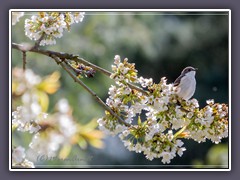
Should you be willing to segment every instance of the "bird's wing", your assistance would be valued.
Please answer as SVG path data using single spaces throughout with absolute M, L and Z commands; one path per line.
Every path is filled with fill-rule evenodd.
M 174 82 L 174 86 L 178 86 L 180 83 L 181 78 L 185 75 L 180 75 Z

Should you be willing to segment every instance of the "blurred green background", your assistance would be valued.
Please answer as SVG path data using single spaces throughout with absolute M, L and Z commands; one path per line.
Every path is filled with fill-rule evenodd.
M 198 68 L 196 76 L 197 82 L 197 86 L 194 98 L 198 99 L 201 107 L 204 107 L 206 99 L 213 99 L 217 102 L 228 104 L 228 95 L 229 91 L 228 82 L 228 69 L 229 65 L 228 52 L 228 41 L 229 15 L 225 12 L 122 12 L 86 12 L 83 22 L 73 25 L 70 32 L 65 32 L 62 38 L 56 40 L 56 45 L 41 47 L 45 49 L 76 54 L 85 59 L 93 63 L 106 69 L 111 70 L 111 66 L 114 56 L 118 54 L 122 59 L 127 57 L 131 63 L 135 63 L 140 75 L 147 78 L 153 77 L 154 82 L 158 83 L 161 77 L 166 76 L 170 84 L 177 78 L 184 67 L 191 66 Z M 51 111 L 58 99 L 63 97 L 69 100 L 70 104 L 73 108 L 73 113 L 76 119 L 82 123 L 86 123 L 94 118 L 99 118 L 103 116 L 104 110 L 94 101 L 90 95 L 86 92 L 76 83 L 52 60 L 44 56 L 33 53 L 27 53 L 27 67 L 32 69 L 35 73 L 44 76 L 49 74 L 58 69 L 61 73 L 61 89 L 56 93 L 50 96 L 50 102 L 49 113 Z M 143 154 L 136 154 L 125 149 L 118 137 L 109 137 L 104 138 L 105 148 L 100 150 L 90 147 L 83 153 L 90 157 L 88 164 L 93 165 L 136 165 L 161 165 L 161 160 L 158 159 L 151 161 L 146 160 Z M 177 157 L 171 161 L 171 165 L 189 165 L 193 167 L 211 167 L 206 165 L 228 165 L 228 139 L 224 139 L 220 145 L 215 145 L 208 141 L 200 144 L 191 140 L 184 141 L 186 150 L 181 158 Z M 108 89 L 113 82 L 112 80 L 97 72 L 94 78 L 82 80 L 105 101 L 108 95 Z M 33 13 L 27 12 L 12 29 L 12 42 L 20 43 L 27 42 L 34 43 L 24 35 L 24 18 L 30 18 Z M 12 49 L 12 67 L 22 67 L 21 52 Z M 77 147 L 72 153 L 81 153 Z

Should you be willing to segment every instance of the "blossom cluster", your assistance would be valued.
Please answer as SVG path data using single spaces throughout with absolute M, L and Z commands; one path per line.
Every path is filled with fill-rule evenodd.
M 73 67 L 77 77 L 82 78 L 83 78 L 83 74 L 85 77 L 91 78 L 94 77 L 94 76 L 96 72 L 93 68 L 90 67 L 83 64 L 76 63 L 72 63 L 71 66 Z
M 61 146 L 67 145 L 71 142 L 71 138 L 77 133 L 77 124 L 73 119 L 73 118 L 69 113 L 71 110 L 67 100 L 65 99 L 60 99 L 56 105 L 56 108 L 57 112 L 53 114 L 47 119 L 42 119 L 44 120 L 38 122 L 38 124 L 41 128 L 40 129 L 37 133 L 35 133 L 29 146 L 32 150 L 33 149 L 35 154 L 40 155 L 52 156 L 56 156 L 57 153 Z
M 130 126 L 120 123 L 117 118 L 106 112 L 106 115 L 98 120 L 99 128 L 107 133 L 114 135 L 118 135 L 123 142 L 126 148 L 137 153 L 143 153 L 147 159 L 151 160 L 155 158 L 161 158 L 163 163 L 169 163 L 177 155 L 182 156 L 186 149 L 183 145 L 181 138 L 192 139 L 198 142 L 203 142 L 208 139 L 215 143 L 219 143 L 222 138 L 228 137 L 228 108 L 226 104 L 213 103 L 213 100 L 208 100 L 206 106 L 200 110 L 198 102 L 195 98 L 186 101 L 178 97 L 172 83 L 168 84 L 165 77 L 161 78 L 161 81 L 157 84 L 153 82 L 152 78 L 148 79 L 142 77 L 138 77 L 137 72 L 133 63 L 129 63 L 125 58 L 122 63 L 119 55 L 114 57 L 114 65 L 112 67 L 113 72 L 110 77 L 115 80 L 116 85 L 111 85 L 108 92 L 109 96 L 105 103 Z M 145 91 L 140 91 L 129 86 L 129 83 L 134 83 L 139 85 L 143 89 L 148 89 Z
M 12 113 L 12 130 L 20 132 L 29 132 L 33 137 L 30 143 L 29 148 L 26 153 L 24 148 L 20 146 L 13 148 L 12 155 L 12 162 L 14 167 L 35 167 L 30 165 L 35 161 L 28 156 L 31 161 L 26 159 L 26 158 L 30 148 L 32 152 L 43 152 L 42 149 L 46 151 L 49 150 L 48 154 L 53 152 L 47 148 L 51 146 L 45 135 L 45 139 L 40 142 L 38 137 L 44 137 L 40 134 L 47 131 L 46 124 L 49 120 L 49 115 L 44 112 L 44 106 L 47 106 L 40 103 L 44 102 L 48 102 L 47 94 L 45 92 L 49 93 L 53 93 L 58 89 L 59 85 L 58 82 L 59 76 L 56 72 L 45 78 L 41 78 L 40 76 L 35 74 L 32 70 L 28 69 L 24 71 L 18 68 L 14 68 L 13 73 L 12 94 L 15 101 L 13 101 L 16 108 Z M 56 142 L 56 139 L 53 134 L 52 142 Z M 43 146 L 36 146 L 39 142 Z M 48 83 L 52 83 L 49 87 Z M 56 147 L 53 151 L 57 151 Z M 20 99 L 21 103 L 18 102 Z
M 33 102 L 32 106 L 29 107 L 25 106 L 18 106 L 16 110 L 17 111 L 12 112 L 12 118 L 13 116 L 12 123 L 13 128 L 17 128 L 18 131 L 25 132 L 35 133 L 39 131 L 41 128 L 38 123 L 40 121 L 47 118 L 47 114 L 42 112 L 38 112 L 39 109 L 36 109 L 40 107 L 39 104 L 35 103 L 35 105 Z
M 12 126 L 13 128 L 17 128 L 18 131 L 25 132 L 36 133 L 41 128 L 38 124 L 38 122 L 42 120 L 47 118 L 47 114 L 42 112 L 42 108 L 39 102 L 39 97 L 37 96 L 37 92 L 34 91 L 37 89 L 33 88 L 38 85 L 42 80 L 43 79 L 39 76 L 33 73 L 33 71 L 29 69 L 26 69 L 24 73 L 23 70 L 16 68 L 17 69 L 13 69 L 13 75 L 14 79 L 13 86 L 13 95 L 17 96 L 21 96 L 21 98 L 22 104 L 17 107 L 15 111 L 12 112 Z M 25 83 L 20 83 L 23 82 Z
M 29 69 L 24 70 L 17 68 L 13 68 L 12 75 L 13 79 L 12 84 L 13 110 L 12 115 L 12 130 L 13 140 L 17 135 L 17 139 L 21 139 L 21 132 L 28 132 L 30 137 L 32 139 L 28 146 L 24 148 L 18 144 L 23 141 L 14 142 L 12 149 L 12 165 L 15 167 L 25 167 L 30 168 L 36 166 L 38 162 L 36 158 L 40 155 L 43 155 L 47 157 L 53 157 L 58 156 L 61 158 L 66 158 L 69 154 L 73 145 L 78 144 L 83 150 L 88 144 L 88 143 L 97 148 L 101 148 L 103 145 L 102 139 L 104 135 L 99 130 L 95 130 L 97 123 L 92 121 L 84 125 L 82 125 L 75 120 L 72 114 L 72 109 L 68 102 L 68 100 L 64 98 L 59 99 L 54 108 L 55 111 L 50 114 L 46 113 L 48 108 L 46 104 L 48 104 L 48 94 L 56 92 L 59 87 L 59 82 L 58 82 L 60 75 L 56 72 L 55 72 L 48 76 L 42 78 Z
M 39 12 L 38 15 L 33 15 L 30 19 L 26 19 L 25 22 L 25 35 L 31 39 L 36 41 L 42 38 L 40 42 L 40 46 L 56 44 L 56 42 L 55 38 L 60 38 L 63 36 L 63 32 L 67 30 L 69 31 L 72 24 L 82 22 L 85 13 L 83 12 Z

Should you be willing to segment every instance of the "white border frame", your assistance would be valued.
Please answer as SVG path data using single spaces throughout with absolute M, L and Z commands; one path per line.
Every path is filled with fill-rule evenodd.
M 57 9 L 21 9 L 10 9 L 9 12 L 9 171 L 231 171 L 231 145 L 232 147 L 231 140 L 231 10 L 229 9 Z M 12 58 L 11 54 L 12 50 L 11 45 L 12 42 L 11 31 L 12 26 L 11 21 L 11 15 L 12 11 L 19 12 L 45 11 L 69 11 L 73 12 L 78 11 L 87 12 L 91 11 L 100 12 L 152 12 L 161 12 L 159 11 L 166 12 L 228 12 L 229 14 L 229 47 L 228 51 L 229 55 L 228 59 L 229 63 L 228 65 L 229 67 L 228 71 L 229 79 L 228 78 L 229 84 L 229 139 L 229 150 L 228 154 L 229 168 L 227 169 L 116 169 L 87 169 L 83 168 L 66 169 L 62 168 L 62 169 L 58 168 L 54 169 L 50 168 L 46 169 L 13 169 L 11 165 L 11 148 L 12 129 L 11 124 L 12 118 L 11 114 L 12 114 L 11 107 L 12 103 L 11 92 L 11 83 L 12 83 L 11 79 L 12 75 L 11 64 Z

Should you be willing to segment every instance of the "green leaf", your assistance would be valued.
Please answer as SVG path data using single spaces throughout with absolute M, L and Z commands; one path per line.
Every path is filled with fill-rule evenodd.
M 140 116 L 138 116 L 138 125 L 140 126 L 142 124 Z
M 87 147 L 87 142 L 83 137 L 79 136 L 79 139 L 78 144 L 82 149 L 86 149 Z
M 62 159 L 66 159 L 70 153 L 71 151 L 71 147 L 72 149 L 71 145 L 67 144 L 63 146 L 59 153 L 59 158 Z

